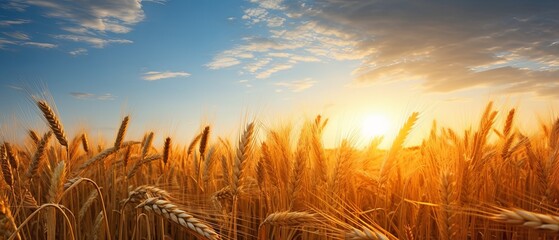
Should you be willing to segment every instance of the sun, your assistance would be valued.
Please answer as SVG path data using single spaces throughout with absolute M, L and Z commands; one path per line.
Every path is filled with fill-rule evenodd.
M 375 137 L 385 135 L 388 131 L 390 127 L 390 123 L 387 118 L 381 115 L 369 115 L 364 118 L 362 123 L 361 132 L 364 138 L 371 139 Z

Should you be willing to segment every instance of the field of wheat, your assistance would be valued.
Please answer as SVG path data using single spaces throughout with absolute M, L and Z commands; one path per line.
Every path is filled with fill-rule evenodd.
M 430 134 L 419 146 L 405 147 L 405 142 L 421 115 L 414 113 L 409 116 L 388 150 L 379 149 L 380 138 L 375 139 L 364 149 L 358 149 L 349 141 L 341 141 L 340 146 L 329 150 L 323 146 L 322 132 L 327 126 L 328 119 L 319 116 L 306 122 L 300 130 L 287 127 L 265 130 L 258 121 L 248 122 L 234 141 L 212 136 L 212 126 L 205 126 L 187 147 L 174 144 L 172 138 L 148 131 L 142 139 L 127 139 L 127 126 L 134 120 L 124 116 L 114 140 L 89 138 L 85 132 L 69 137 L 51 104 L 43 100 L 34 100 L 49 131 L 43 132 L 28 128 L 28 136 L 23 143 L 4 141 L 0 149 L 2 173 L 0 203 L 0 239 L 302 239 L 552 239 L 559 230 L 558 197 L 559 119 L 551 123 L 542 123 L 537 134 L 527 136 L 515 129 L 515 109 L 497 112 L 492 103 L 488 104 L 479 121 L 470 129 L 460 132 L 433 124 Z M 161 147 L 152 144 L 156 136 L 164 140 Z

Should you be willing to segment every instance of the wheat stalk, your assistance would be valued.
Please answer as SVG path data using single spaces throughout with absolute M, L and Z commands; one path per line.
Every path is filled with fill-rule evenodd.
M 205 239 L 214 240 L 220 239 L 220 236 L 216 233 L 214 229 L 200 220 L 193 216 L 180 209 L 175 205 L 168 201 L 155 198 L 149 198 L 137 206 L 136 208 L 143 208 L 148 211 L 151 211 L 167 219 L 180 225 L 193 233 L 197 234 Z

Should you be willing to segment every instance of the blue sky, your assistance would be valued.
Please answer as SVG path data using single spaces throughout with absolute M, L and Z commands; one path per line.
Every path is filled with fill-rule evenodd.
M 501 107 L 519 107 L 525 121 L 531 123 L 538 121 L 539 113 L 546 114 L 555 111 L 559 92 L 559 3 L 552 1 L 476 1 L 430 2 L 334 0 L 314 1 L 251 0 L 247 1 L 162 1 L 112 0 L 71 2 L 51 0 L 8 0 L 0 3 L 0 109 L 0 125 L 9 130 L 14 118 L 27 122 L 19 128 L 33 127 L 37 116 L 29 113 L 29 96 L 21 88 L 37 93 L 45 88 L 53 98 L 63 121 L 70 132 L 85 128 L 111 138 L 123 115 L 131 114 L 131 127 L 138 136 L 148 129 L 179 136 L 187 141 L 202 124 L 212 123 L 220 134 L 234 136 L 244 118 L 256 118 L 267 128 L 282 120 L 297 121 L 320 113 L 332 118 L 330 138 L 341 138 L 360 127 L 360 119 L 372 114 L 386 116 L 395 129 L 411 111 L 421 111 L 426 127 L 434 117 L 453 128 L 473 122 L 488 100 L 497 100 Z

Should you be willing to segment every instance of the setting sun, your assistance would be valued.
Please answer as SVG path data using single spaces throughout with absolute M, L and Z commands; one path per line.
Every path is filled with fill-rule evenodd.
M 390 124 L 387 118 L 381 115 L 370 115 L 365 117 L 362 123 L 361 132 L 362 136 L 369 139 L 378 136 L 385 135 L 390 127 Z

